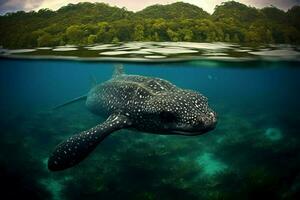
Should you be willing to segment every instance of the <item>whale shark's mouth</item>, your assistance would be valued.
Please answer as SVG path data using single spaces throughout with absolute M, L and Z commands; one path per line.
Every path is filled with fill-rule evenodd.
M 211 125 L 213 126 L 204 127 L 206 128 L 196 130 L 194 129 L 178 130 L 171 130 L 170 132 L 173 134 L 183 135 L 190 136 L 194 136 L 203 134 L 214 129 L 216 124 Z
M 208 131 L 184 131 L 178 130 L 174 130 L 170 132 L 173 134 L 181 135 L 192 136 L 200 135 Z
M 202 133 L 198 132 L 194 132 L 182 131 L 177 131 L 175 130 L 170 132 L 173 134 L 184 135 L 198 135 Z

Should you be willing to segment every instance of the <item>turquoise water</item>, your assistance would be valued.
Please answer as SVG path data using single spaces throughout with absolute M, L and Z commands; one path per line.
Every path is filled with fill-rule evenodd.
M 216 129 L 208 133 L 196 137 L 155 135 L 129 130 L 121 130 L 107 137 L 86 160 L 74 167 L 60 172 L 50 172 L 47 168 L 47 158 L 58 143 L 70 136 L 92 127 L 104 120 L 90 113 L 82 101 L 58 110 L 52 110 L 52 108 L 72 98 L 86 94 L 92 85 L 92 79 L 96 79 L 99 84 L 110 78 L 115 64 L 121 64 L 112 62 L 86 62 L 55 60 L 28 60 L 0 59 L 1 111 L 0 160 L 2 195 L 9 194 L 13 199 L 19 196 L 30 199 L 159 199 L 252 199 L 258 197 L 269 199 L 299 199 L 300 183 L 300 143 L 299 126 L 300 118 L 299 111 L 300 71 L 299 62 L 276 61 L 235 62 L 207 61 L 203 62 L 157 63 L 153 64 L 141 63 L 122 63 L 127 74 L 135 74 L 163 78 L 181 87 L 198 91 L 207 97 L 210 105 L 218 114 L 218 123 Z

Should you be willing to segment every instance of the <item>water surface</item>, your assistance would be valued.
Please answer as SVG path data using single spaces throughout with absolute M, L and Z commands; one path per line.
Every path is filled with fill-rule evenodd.
M 210 43 L 180 42 L 128 42 L 126 43 L 104 44 L 99 44 L 84 46 L 69 45 L 52 47 L 42 47 L 31 49 L 0 49 L 0 56 L 3 57 L 17 58 L 48 59 L 63 59 L 97 61 L 119 61 L 126 62 L 130 61 L 137 62 L 171 62 L 198 60 L 212 60 L 238 62 L 243 61 L 270 60 L 276 61 L 280 60 L 291 61 L 300 61 L 300 50 L 299 46 L 283 44 L 257 45 L 250 46 L 238 44 L 224 43 L 220 42 Z

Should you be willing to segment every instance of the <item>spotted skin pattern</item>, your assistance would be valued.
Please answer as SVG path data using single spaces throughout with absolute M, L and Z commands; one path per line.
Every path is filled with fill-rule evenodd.
M 88 130 L 75 135 L 58 145 L 48 160 L 48 168 L 53 171 L 62 170 L 74 166 L 85 158 L 106 136 L 115 131 L 124 128 L 128 128 L 135 129 L 140 131 L 158 134 L 176 134 L 192 136 L 202 134 L 214 129 L 217 122 L 216 114 L 208 105 L 207 98 L 197 92 L 179 88 L 167 81 L 162 79 L 135 75 L 128 75 L 115 73 L 116 75 L 111 79 L 92 88 L 87 96 L 86 103 L 87 108 L 92 112 L 103 117 L 107 117 L 106 121 Z
M 112 132 L 122 128 L 127 124 L 127 118 L 120 115 L 112 115 L 104 122 L 86 131 L 84 131 L 71 137 L 57 146 L 55 150 L 50 157 L 48 161 L 48 168 L 53 171 L 62 170 L 71 167 L 75 165 L 85 158 L 90 152 L 94 150 L 99 143 L 109 134 Z

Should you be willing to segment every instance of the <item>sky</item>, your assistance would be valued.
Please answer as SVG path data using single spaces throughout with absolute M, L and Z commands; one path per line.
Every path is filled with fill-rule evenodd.
M 29 11 L 34 10 L 38 10 L 42 8 L 48 8 L 52 10 L 56 10 L 61 7 L 70 3 L 74 4 L 80 2 L 103 2 L 112 5 L 120 7 L 125 7 L 131 11 L 138 11 L 150 5 L 157 4 L 167 4 L 179 1 L 177 0 L 82 0 L 22 0 L 0 0 L 0 14 L 4 14 L 7 12 L 11 12 L 21 10 Z M 272 5 L 284 10 L 290 9 L 293 5 L 300 5 L 300 0 L 237 0 L 235 1 L 240 2 L 250 6 L 253 6 L 259 8 Z M 216 5 L 220 5 L 223 2 L 229 0 L 181 0 L 184 2 L 190 3 L 198 6 L 202 8 L 207 12 L 212 13 Z

